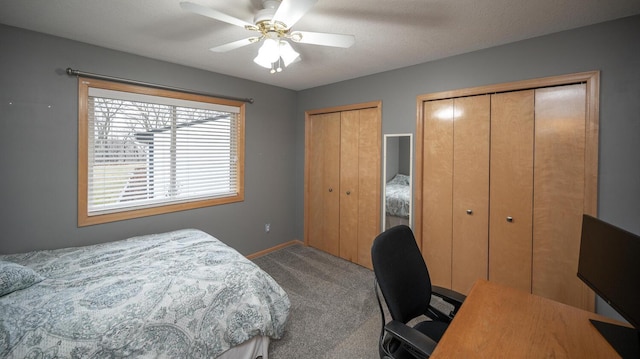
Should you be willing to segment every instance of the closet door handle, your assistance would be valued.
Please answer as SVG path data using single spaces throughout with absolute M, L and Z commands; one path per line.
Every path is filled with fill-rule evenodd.
M 351 191 L 346 191 L 346 194 L 349 195 L 351 194 Z
M 509 223 L 513 222 L 513 217 L 509 216 L 507 217 L 506 218 L 507 222 L 511 222 Z
M 331 188 L 329 188 L 328 191 L 331 192 L 334 190 Z
M 474 213 L 473 212 L 471 209 L 467 209 L 466 212 L 469 216 L 470 215 Z

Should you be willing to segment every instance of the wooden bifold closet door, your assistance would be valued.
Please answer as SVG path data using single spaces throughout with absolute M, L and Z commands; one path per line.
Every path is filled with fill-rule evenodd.
M 339 252 L 339 242 L 340 232 L 339 228 L 340 218 L 339 186 L 340 178 L 340 113 L 314 114 L 307 123 L 313 136 L 307 144 L 307 148 L 309 172 L 314 175 L 307 177 L 308 195 L 308 200 L 310 204 L 308 207 L 306 224 L 308 233 L 307 244 L 321 250 L 337 256 Z
M 428 188 L 423 197 L 425 222 L 430 224 L 424 227 L 423 243 L 424 247 L 433 249 L 432 253 L 439 254 L 429 257 L 429 270 L 433 284 L 450 288 L 460 292 L 468 291 L 477 277 L 477 273 L 487 273 L 488 249 L 489 153 L 490 99 L 489 95 L 480 95 L 461 98 L 430 101 L 424 103 L 425 148 L 424 153 L 424 171 L 430 175 L 424 176 L 423 188 Z M 464 266 L 454 264 L 464 262 Z M 440 238 L 451 239 L 445 241 Z
M 416 232 L 434 284 L 467 293 L 475 281 L 480 278 L 504 284 L 588 310 L 594 310 L 594 295 L 576 276 L 580 239 L 582 213 L 595 214 L 597 191 L 597 99 L 598 73 L 594 72 L 442 93 L 419 97 L 417 166 Z
M 588 161 L 587 154 L 592 151 L 597 153 L 597 147 L 588 141 L 587 135 L 585 84 L 540 89 L 536 90 L 536 111 L 534 169 L 534 197 L 532 287 L 532 292 L 546 297 L 557 298 L 562 302 L 579 307 L 592 309 L 593 293 L 576 277 L 580 243 L 582 213 L 596 215 L 595 210 L 591 213 L 583 208 L 589 201 L 589 196 L 597 197 L 597 189 L 592 188 L 588 180 L 592 174 L 588 170 L 593 164 Z
M 379 103 L 365 104 L 307 113 L 306 126 L 305 173 L 305 241 L 308 245 L 353 262 L 371 268 L 370 250 L 373 239 L 380 231 L 380 183 L 381 121 Z
M 489 238 L 489 267 L 488 278 L 499 283 L 505 284 L 531 293 L 532 259 L 533 187 L 534 173 L 533 169 L 534 151 L 534 106 L 535 94 L 534 90 L 524 90 L 491 95 L 491 135 L 490 152 L 491 160 L 490 203 Z

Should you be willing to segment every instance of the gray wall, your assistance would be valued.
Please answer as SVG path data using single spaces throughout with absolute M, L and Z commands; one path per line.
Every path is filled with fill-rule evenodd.
M 427 93 L 593 70 L 601 70 L 599 190 L 599 217 L 633 232 L 640 233 L 640 50 L 637 40 L 640 29 L 640 15 L 378 74 L 298 92 L 238 79 L 0 25 L 0 134 L 0 253 L 90 244 L 114 240 L 140 234 L 190 227 L 204 229 L 247 255 L 289 240 L 303 238 L 304 134 L 304 112 L 308 110 L 379 100 L 383 103 L 383 133 L 415 133 L 416 113 L 416 96 Z M 255 104 L 247 105 L 245 202 L 86 227 L 77 228 L 77 97 L 76 80 L 61 73 L 66 66 L 92 72 L 191 89 L 257 99 Z M 272 223 L 272 233 L 264 234 L 264 222 Z
M 640 233 L 640 46 L 638 42 L 640 31 L 640 15 L 519 42 L 365 77 L 307 90 L 300 92 L 297 103 L 296 153 L 304 152 L 304 111 L 341 105 L 378 100 L 382 100 L 382 134 L 411 132 L 415 134 L 416 120 L 416 96 L 436 92 L 557 75 L 596 70 L 601 70 L 600 105 L 599 193 L 599 217 L 635 233 Z M 303 200 L 299 195 L 296 206 L 299 215 L 297 232 L 298 238 L 303 236 L 302 218 Z M 297 170 L 297 193 L 303 193 L 304 173 Z M 302 168 L 304 159 L 299 154 L 296 168 Z
M 399 151 L 399 137 L 386 137 L 386 143 L 382 146 L 386 145 L 386 152 L 384 156 L 386 163 L 386 177 L 384 183 L 390 181 L 399 171 L 400 160 Z
M 408 175 L 410 174 L 411 159 L 411 150 L 412 152 L 410 137 L 408 136 L 390 136 L 386 138 L 386 152 L 385 156 L 386 164 L 386 177 L 384 183 L 389 182 L 397 173 Z
M 296 238 L 295 228 L 295 194 L 293 175 L 298 170 L 294 155 L 296 130 L 294 119 L 296 95 L 293 91 L 154 60 L 81 43 L 0 25 L 0 110 L 0 254 L 90 244 L 126 238 L 135 235 L 160 232 L 188 227 L 201 229 L 215 236 L 246 255 Z M 255 98 L 255 104 L 246 104 L 245 202 L 77 228 L 77 79 L 63 74 L 66 67 L 84 71 L 224 95 Z M 265 222 L 271 223 L 271 233 L 264 233 Z
M 411 175 L 411 164 L 412 142 L 409 136 L 403 136 L 399 138 L 399 167 L 398 172 L 402 174 Z

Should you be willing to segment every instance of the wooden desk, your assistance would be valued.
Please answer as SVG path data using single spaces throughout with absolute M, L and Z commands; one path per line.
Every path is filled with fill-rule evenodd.
M 603 321 L 625 325 L 615 320 L 541 297 L 483 280 L 478 280 L 474 285 L 467 298 L 437 346 L 431 358 L 615 358 L 620 358 L 617 353 L 592 325 L 588 319 L 593 318 Z

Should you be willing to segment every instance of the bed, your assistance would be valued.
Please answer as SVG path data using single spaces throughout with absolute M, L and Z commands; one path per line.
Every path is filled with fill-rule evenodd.
M 386 184 L 385 189 L 386 212 L 385 215 L 385 228 L 390 228 L 394 226 L 402 224 L 409 225 L 410 203 L 411 198 L 410 183 L 410 176 L 398 173 Z
M 288 295 L 269 275 L 239 253 L 208 234 L 198 230 L 187 229 L 166 233 L 141 236 L 105 244 L 0 256 L 0 357 L 19 358 L 59 357 L 64 358 L 129 357 L 178 358 L 268 358 L 269 339 L 278 339 L 283 335 L 290 306 Z

